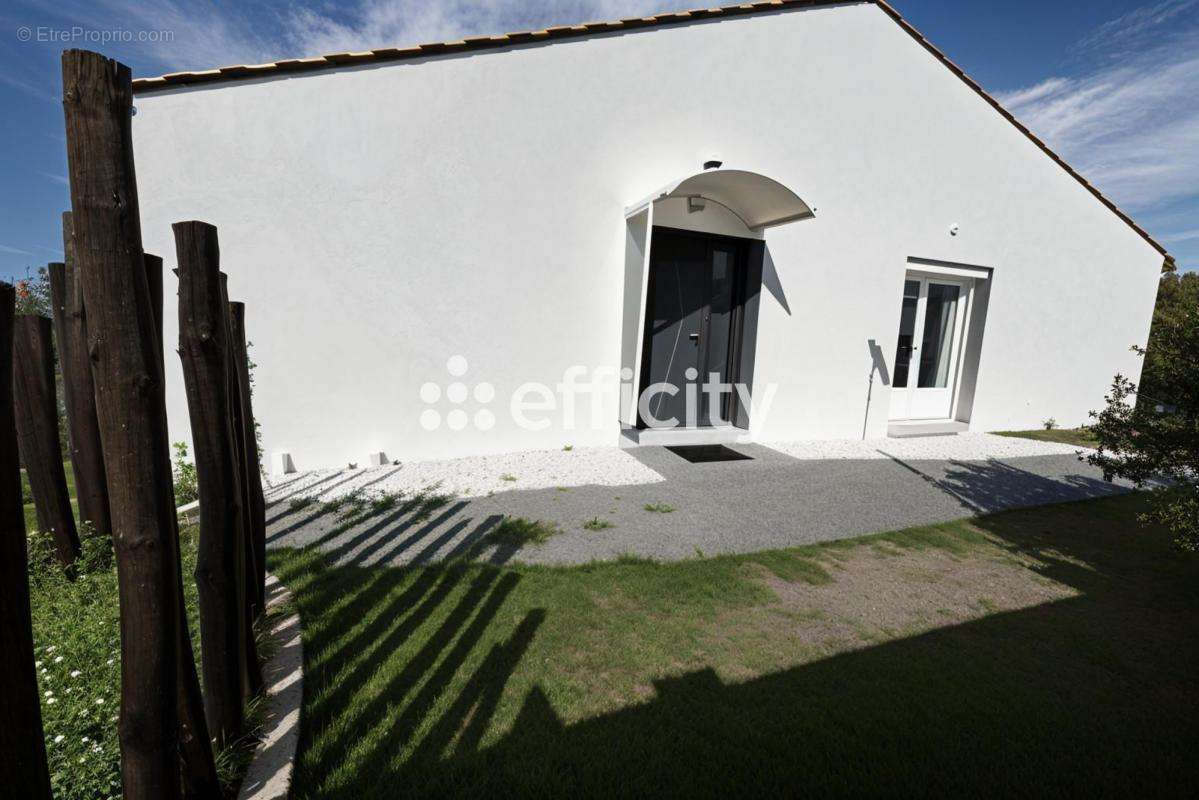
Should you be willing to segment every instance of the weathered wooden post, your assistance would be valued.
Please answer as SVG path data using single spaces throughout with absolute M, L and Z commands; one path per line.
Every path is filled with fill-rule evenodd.
M 15 292 L 12 284 L 0 283 L 0 642 L 0 686 L 4 686 L 4 700 L 0 704 L 0 785 L 15 797 L 27 797 L 33 800 L 51 800 L 51 791 L 40 709 L 40 701 L 34 661 L 27 565 L 26 537 L 13 403 L 13 348 Z
M 189 787 L 214 797 L 218 791 L 207 732 L 181 731 L 179 704 L 189 694 L 181 684 L 189 671 L 183 661 L 184 614 L 180 601 L 180 575 L 162 377 L 161 352 L 143 257 L 130 126 L 132 107 L 131 75 L 127 67 L 93 52 L 72 49 L 62 53 L 63 89 L 75 249 L 88 319 L 89 355 L 92 359 L 97 413 L 108 483 L 121 608 L 122 690 L 120 731 L 124 796 L 130 800 L 163 800 L 181 796 L 181 753 Z M 208 763 L 194 757 L 197 742 Z
M 219 790 L 209 732 L 190 634 L 183 591 L 181 566 L 177 564 L 177 601 L 180 614 L 178 672 L 179 686 L 178 709 L 180 721 L 181 750 L 184 762 L 183 789 L 185 798 L 213 797 Z M 163 330 L 163 259 L 155 255 L 143 254 L 143 260 L 156 328 L 154 340 L 159 360 L 159 368 L 165 373 Z M 180 546 L 178 516 L 172 514 L 172 539 Z M 174 490 L 168 455 L 169 494 L 174 499 Z
M 241 418 L 240 390 L 235 367 L 230 366 L 227 372 L 228 389 L 230 398 L 230 422 L 236 456 L 235 461 L 235 470 L 238 489 L 238 513 L 239 539 L 243 546 L 243 578 L 245 590 L 246 641 L 243 677 L 245 694 L 248 698 L 262 691 L 263 679 L 254 636 L 254 627 L 262 607 L 262 600 L 257 591 L 257 569 L 252 541 L 252 514 L 246 487 L 244 429 Z M 226 362 L 232 366 L 235 360 L 228 310 L 227 274 L 220 272 L 220 281 L 222 305 L 225 310 L 226 338 Z
M 62 214 L 65 263 L 49 264 L 49 272 L 53 318 L 69 433 L 70 453 L 80 520 L 89 523 L 98 534 L 108 537 L 111 533 L 111 519 L 94 396 L 94 388 L 87 348 L 86 318 L 74 255 L 69 211 Z
M 178 710 L 180 721 L 181 750 L 184 764 L 183 777 L 184 798 L 214 797 L 219 790 L 209 732 L 190 634 L 183 591 L 181 566 L 177 563 L 177 602 L 180 616 L 178 670 L 179 687 Z M 154 342 L 160 369 L 165 376 L 165 344 L 163 340 L 163 261 L 161 257 L 147 253 L 142 256 L 155 324 Z M 172 514 L 172 536 L 177 548 L 181 546 L 179 537 L 178 516 Z M 168 453 L 168 492 L 173 502 L 174 490 Z
M 237 537 L 240 532 L 236 460 L 231 413 L 227 329 L 220 282 L 217 228 L 200 221 L 174 223 L 179 283 L 179 347 L 190 416 L 200 500 L 200 542 L 195 575 L 199 593 L 205 709 L 210 728 L 219 742 L 232 742 L 244 730 L 242 676 L 246 630 L 243 542 Z
M 13 354 L 14 366 L 13 387 L 20 455 L 29 479 L 40 529 L 53 535 L 58 557 L 66 568 L 73 564 L 81 549 L 66 481 L 60 444 L 50 319 L 39 316 L 22 315 L 15 319 Z
M 163 268 L 163 258 L 148 253 L 143 255 L 143 261 L 147 279 L 152 309 L 154 313 L 157 331 L 157 341 L 160 351 L 160 358 L 164 357 L 162 336 L 164 307 Z
M 257 587 L 256 597 L 259 603 L 259 613 L 263 610 L 265 601 L 266 547 L 266 518 L 260 459 L 257 445 L 256 426 L 252 406 L 248 351 L 245 333 L 245 304 L 241 302 L 230 302 L 231 343 L 234 351 L 233 363 L 236 369 L 239 388 L 243 437 L 246 443 L 245 454 L 247 461 L 245 466 L 246 490 L 249 496 L 251 531 L 251 540 L 254 547 Z

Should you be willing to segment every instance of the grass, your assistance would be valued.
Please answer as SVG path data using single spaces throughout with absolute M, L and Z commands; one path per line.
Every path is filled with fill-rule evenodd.
M 66 580 L 53 557 L 51 537 L 38 533 L 30 538 L 30 587 L 33 631 L 43 724 L 54 795 L 58 800 L 86 800 L 120 796 L 120 755 L 117 722 L 120 700 L 120 628 L 116 572 L 108 538 L 85 534 L 75 581 Z M 198 598 L 193 574 L 197 558 L 198 528 L 185 526 L 180 532 L 182 572 L 192 645 L 199 666 Z M 252 735 L 216 753 L 219 776 L 231 797 L 255 744 Z M 260 701 L 247 705 L 247 720 L 251 735 L 266 717 Z M 268 656 L 272 646 L 260 637 L 261 652 Z
M 1054 442 L 1089 448 L 1097 447 L 1097 442 L 1088 426 L 1072 429 L 1041 429 L 1033 430 L 996 432 L 996 435 L 1032 439 L 1040 441 Z
M 117 721 L 120 698 L 120 641 L 117 581 L 110 541 L 81 527 L 82 556 L 76 563 L 76 580 L 66 580 L 54 557 L 51 537 L 38 533 L 34 505 L 24 505 L 30 556 L 30 600 L 43 723 L 54 797 L 61 800 L 119 797 L 121 783 Z M 226 796 L 233 797 L 257 744 L 257 733 L 267 717 L 264 703 L 255 697 L 246 706 L 246 735 L 215 753 L 217 768 Z M 197 590 L 193 576 L 197 559 L 198 527 L 185 525 L 180 531 L 180 558 L 193 652 L 200 670 L 200 651 Z M 267 633 L 271 619 L 287 610 L 275 607 L 258 634 L 258 653 L 265 662 L 277 646 Z M 64 463 L 72 504 L 78 514 L 73 473 L 69 462 Z M 28 481 L 22 469 L 23 486 L 28 494 Z
M 1138 527 L 1143 497 L 1128 495 L 1012 512 L 792 550 L 661 563 L 636 558 L 564 568 L 458 562 L 396 568 L 333 564 L 315 548 L 271 552 L 271 569 L 292 588 L 303 620 L 306 683 L 294 798 L 384 798 L 402 786 L 406 796 L 724 795 L 1193 795 L 1199 774 L 1191 743 L 1199 737 L 1199 689 L 1192 668 L 1199 660 L 1199 558 L 1172 550 L 1168 532 Z M 513 542 L 551 535 L 530 521 L 508 519 L 494 529 Z
M 562 531 L 556 523 L 537 520 L 531 520 L 519 517 L 505 517 L 499 524 L 488 533 L 488 539 L 495 543 L 517 547 L 529 544 L 542 544 Z
M 656 503 L 644 504 L 644 510 L 653 513 L 672 513 L 676 509 L 672 506 L 665 503 L 656 502 Z
M 614 527 L 614 523 L 608 520 L 600 518 L 597 516 L 585 521 L 582 525 L 583 529 L 591 531 L 598 531 Z

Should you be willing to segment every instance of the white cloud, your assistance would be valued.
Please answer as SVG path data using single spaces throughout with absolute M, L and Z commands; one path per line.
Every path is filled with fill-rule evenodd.
M 1199 228 L 1195 229 L 1180 231 L 1169 234 L 1162 238 L 1169 242 L 1179 242 L 1199 240 Z
M 1110 56 L 1134 47 L 1141 47 L 1152 43 L 1171 31 L 1163 31 L 1166 22 L 1174 23 L 1187 12 L 1194 13 L 1199 0 L 1165 0 L 1154 4 L 1137 7 L 1121 16 L 1105 23 L 1077 42 L 1073 49 L 1076 53 L 1083 54 L 1094 51 L 1106 52 Z
M 1199 24 L 1179 25 L 1179 12 L 1197 4 L 1199 0 L 1173 0 L 1125 14 L 1081 41 L 1100 59 L 1075 77 L 1053 77 L 1032 86 L 996 94 L 1001 103 L 1108 196 L 1129 210 L 1144 208 L 1199 195 L 1199 59 Z M 1131 42 L 1152 43 L 1154 31 L 1167 26 L 1156 46 L 1146 46 L 1120 58 L 1107 58 Z
M 28 256 L 32 257 L 34 254 L 29 251 L 0 244 L 0 253 Z
M 496 34 L 558 25 L 645 15 L 660 9 L 661 0 L 488 0 L 445 0 L 438 2 L 423 0 L 360 0 L 356 4 L 339 7 L 336 12 L 307 8 L 294 10 L 285 20 L 285 33 L 301 55 L 309 55 L 450 40 L 467 36 Z
M 137 0 L 28 0 L 39 12 L 39 23 L 53 25 L 56 19 L 66 26 L 79 26 L 87 30 L 106 31 L 116 28 L 136 33 L 147 32 L 147 40 L 134 43 L 115 42 L 103 48 L 106 53 L 135 66 L 135 74 L 148 74 L 164 70 L 204 69 L 235 63 L 253 63 L 283 57 L 276 37 L 246 11 L 247 5 L 220 3 L 209 0 L 158 0 L 151 3 Z
M 65 176 L 44 172 L 38 173 L 45 178 L 54 182 L 69 186 L 69 179 Z
M 103 31 L 116 25 L 127 30 L 169 31 L 169 40 L 106 47 L 106 52 L 133 64 L 139 76 L 165 71 L 195 70 L 348 51 L 398 46 L 590 21 L 643 15 L 660 10 L 664 0 L 425 0 L 357 0 L 346 3 L 285 4 L 277 7 L 226 3 L 215 0 L 79 0 L 27 0 L 44 18 Z

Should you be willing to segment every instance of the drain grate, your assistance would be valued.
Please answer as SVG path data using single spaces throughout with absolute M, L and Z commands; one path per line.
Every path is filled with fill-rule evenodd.
M 665 447 L 666 449 L 692 463 L 728 461 L 752 460 L 752 457 L 736 451 L 723 445 L 681 445 Z

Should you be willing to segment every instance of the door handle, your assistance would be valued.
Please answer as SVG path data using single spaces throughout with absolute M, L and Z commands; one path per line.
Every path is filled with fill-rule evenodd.
M 690 335 L 689 333 L 689 338 L 693 341 L 698 341 L 699 337 L 699 333 L 691 333 Z

